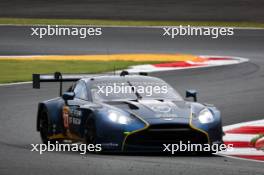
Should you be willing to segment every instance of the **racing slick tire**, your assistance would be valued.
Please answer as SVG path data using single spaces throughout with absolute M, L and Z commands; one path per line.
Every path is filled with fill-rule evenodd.
M 97 138 L 96 125 L 94 120 L 91 116 L 93 115 L 90 115 L 87 120 L 86 122 L 85 129 L 85 143 L 88 144 L 94 144 L 94 146 L 97 142 L 96 143 Z
M 60 142 L 60 140 L 54 139 L 49 139 L 48 135 L 49 131 L 48 131 L 50 127 L 49 125 L 50 125 L 48 118 L 48 113 L 44 108 L 41 112 L 40 117 L 39 128 L 40 128 L 39 132 L 40 130 L 40 135 L 42 142 L 42 143 L 47 144 L 48 144 L 49 141 L 51 144 L 55 144 L 57 142 L 55 141 Z

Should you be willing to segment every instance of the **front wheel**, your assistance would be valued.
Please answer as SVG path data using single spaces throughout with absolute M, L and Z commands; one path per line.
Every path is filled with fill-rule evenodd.
M 97 142 L 96 143 L 97 138 L 96 129 L 95 121 L 94 120 L 90 118 L 90 119 L 87 120 L 85 128 L 85 140 L 86 144 L 96 144 Z

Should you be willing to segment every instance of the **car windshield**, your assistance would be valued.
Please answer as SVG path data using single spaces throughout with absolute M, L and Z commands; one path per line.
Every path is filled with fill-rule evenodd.
M 165 82 L 159 79 L 152 79 L 150 78 L 142 80 L 137 79 L 133 79 L 129 78 L 131 79 L 110 80 L 106 81 L 98 81 L 93 83 L 91 88 L 91 92 L 93 100 L 96 101 L 115 101 L 126 100 L 149 99 L 156 99 L 160 100 L 165 99 L 182 100 L 182 99 L 178 92 L 177 92 L 169 85 Z

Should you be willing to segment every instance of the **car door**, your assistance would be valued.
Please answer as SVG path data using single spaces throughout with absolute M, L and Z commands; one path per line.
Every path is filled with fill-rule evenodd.
M 74 99 L 68 102 L 68 106 L 70 110 L 69 122 L 69 126 L 70 132 L 73 134 L 77 134 L 75 135 L 80 136 L 81 128 L 81 124 L 83 116 L 83 112 L 80 106 L 86 104 L 88 101 L 88 93 L 87 89 L 86 84 L 83 80 L 81 80 L 77 82 L 73 90 L 73 91 L 75 94 Z

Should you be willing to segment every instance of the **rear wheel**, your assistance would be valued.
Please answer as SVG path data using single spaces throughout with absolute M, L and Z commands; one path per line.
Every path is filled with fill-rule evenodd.
M 43 111 L 41 112 L 40 121 L 40 136 L 43 143 L 46 144 L 48 143 L 48 119 L 47 115 L 45 111 Z
M 39 126 L 40 128 L 40 135 L 42 142 L 42 143 L 47 144 L 48 144 L 48 141 L 53 144 L 56 143 L 56 140 L 52 139 L 53 140 L 49 139 L 48 135 L 49 133 L 49 127 L 50 123 L 49 125 L 48 115 L 46 110 L 43 110 L 41 113 Z

